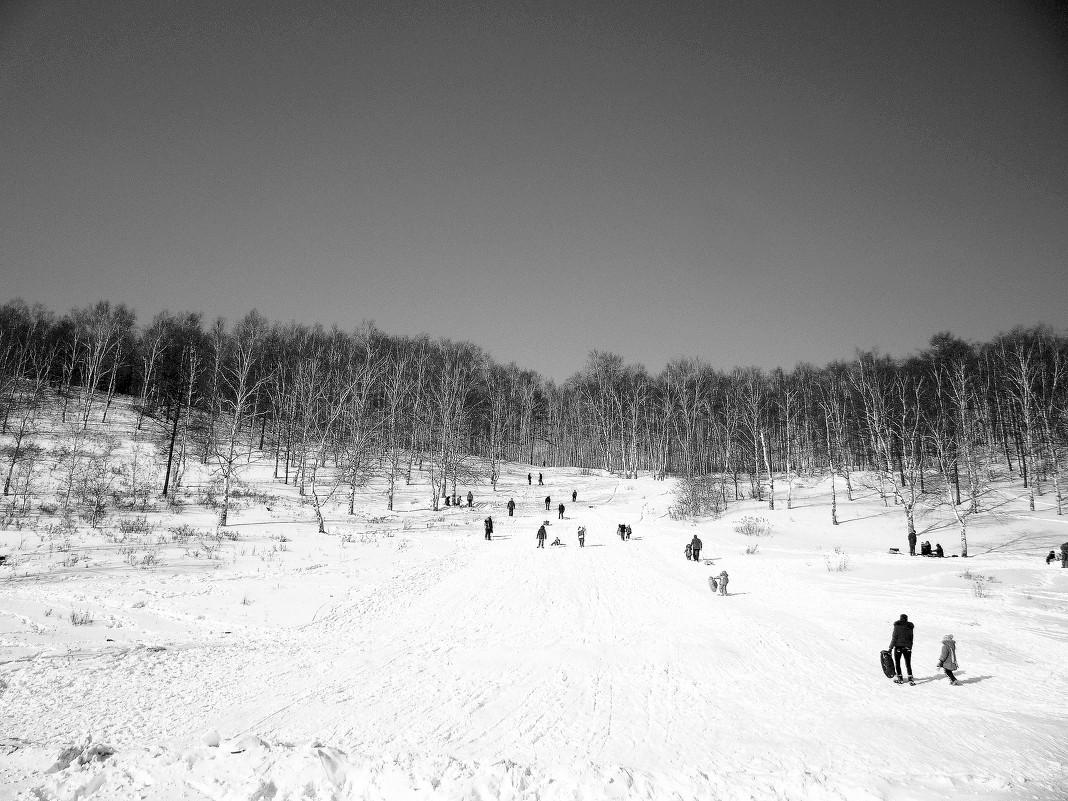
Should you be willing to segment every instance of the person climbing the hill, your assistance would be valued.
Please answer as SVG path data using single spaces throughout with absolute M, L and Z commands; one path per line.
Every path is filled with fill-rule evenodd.
M 942 647 L 937 667 L 943 670 L 950 679 L 952 685 L 960 685 L 961 683 L 954 675 L 953 671 L 958 669 L 958 665 L 956 660 L 955 641 L 952 634 L 946 634 L 943 639 L 942 643 Z
M 718 577 L 719 594 L 723 596 L 728 596 L 727 588 L 729 577 L 727 571 L 723 569 Z
M 469 508 L 473 506 L 473 494 L 470 490 L 467 495 L 467 504 Z
M 586 534 L 586 530 L 584 526 L 578 526 L 578 540 L 580 548 L 584 547 L 585 536 Z
M 691 557 L 693 561 L 698 562 L 700 561 L 700 552 L 703 546 L 702 542 L 695 533 L 690 543 L 691 549 Z
M 558 507 L 558 519 L 562 520 L 564 517 L 565 507 L 562 502 Z
M 514 499 L 510 498 L 507 504 L 508 514 L 509 517 L 513 516 L 515 505 Z
M 544 525 L 541 525 L 538 530 L 536 536 L 538 541 L 537 548 L 544 548 L 545 541 L 547 537 L 547 533 Z
M 1045 561 L 1047 566 L 1052 562 L 1057 559 L 1055 550 L 1051 550 L 1047 556 Z
M 944 558 L 944 551 L 940 543 L 936 543 L 935 550 L 935 556 L 938 558 Z
M 485 533 L 485 540 L 492 540 L 493 524 L 492 516 L 488 516 L 484 521 Z
M 546 496 L 545 501 L 545 510 L 548 511 L 550 510 L 551 498 L 551 496 Z
M 911 653 L 913 645 L 914 624 L 909 622 L 906 614 L 901 614 L 899 620 L 894 623 L 892 637 L 888 650 L 893 653 L 896 671 L 895 683 L 904 684 L 901 668 L 901 659 L 904 658 L 909 684 L 915 684 L 911 667 Z
M 911 556 L 915 556 L 916 552 L 917 536 L 915 530 L 909 532 L 908 536 L 909 550 Z
M 632 531 L 631 525 L 627 524 L 625 528 L 625 539 L 629 541 L 631 539 Z
M 573 490 L 572 495 L 572 501 L 573 503 L 577 502 L 577 490 Z

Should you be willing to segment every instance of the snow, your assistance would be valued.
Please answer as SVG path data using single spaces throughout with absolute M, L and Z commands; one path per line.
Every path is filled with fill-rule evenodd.
M 0 552 L 16 563 L 0 569 L 0 798 L 97 799 L 1068 799 L 1068 666 L 1068 570 L 1043 563 L 1046 552 L 1068 538 L 1068 526 L 1047 503 L 1031 513 L 1018 483 L 1000 482 L 997 513 L 972 518 L 969 559 L 908 557 L 903 514 L 863 487 L 847 502 L 839 480 L 838 526 L 830 525 L 829 482 L 808 476 L 794 483 L 794 509 L 786 509 L 781 476 L 776 511 L 754 501 L 734 502 L 720 519 L 670 520 L 672 482 L 546 467 L 544 487 L 525 482 L 530 465 L 507 465 L 499 487 L 474 486 L 475 508 L 430 510 L 427 486 L 417 475 L 388 514 L 381 484 L 365 486 L 353 518 L 340 501 L 328 507 L 327 534 L 318 534 L 313 511 L 293 486 L 271 479 L 272 459 L 248 466 L 242 480 L 252 493 L 230 517 L 238 539 L 215 542 L 212 510 L 190 504 L 183 512 L 147 512 L 156 539 L 111 537 L 82 528 L 62 552 L 43 518 L 29 528 L 0 530 Z M 877 660 L 901 612 L 916 624 L 915 688 L 883 677 Z M 932 512 L 920 520 L 920 539 L 938 540 L 952 554 L 959 539 L 951 515 Z M 944 633 L 957 638 L 962 687 L 953 687 L 934 665 Z M 756 515 L 769 521 L 772 534 L 754 539 L 734 531 L 739 518 Z M 208 558 L 197 537 L 175 543 L 168 530 L 191 525 L 219 549 Z M 548 517 L 549 541 L 559 535 L 565 546 L 536 549 L 535 530 Z M 701 564 L 684 560 L 683 547 L 696 532 L 704 542 Z M 706 578 L 729 571 L 729 597 L 713 596 Z M 634 537 L 623 543 L 613 532 L 620 521 L 632 524 Z M 482 520 L 494 515 L 494 540 L 484 541 Z M 89 613 L 92 623 L 73 626 L 71 612 Z M 587 528 L 586 548 L 577 547 L 577 526 Z M 566 520 L 556 520 L 557 496 L 566 504 Z M 512 496 L 519 507 L 513 519 L 503 507 Z M 151 551 L 158 564 L 132 566 Z

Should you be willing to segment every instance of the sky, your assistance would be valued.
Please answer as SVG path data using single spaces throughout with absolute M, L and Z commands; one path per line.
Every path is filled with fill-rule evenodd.
M 671 359 L 694 356 L 716 367 L 820 365 L 870 348 L 905 357 L 942 330 L 979 342 L 1018 325 L 1068 325 L 1068 26 L 1050 0 L 855 3 L 700 2 L 183 2 L 12 0 L 0 3 L 0 303 L 17 296 L 62 311 L 101 299 L 133 306 L 143 323 L 162 308 L 237 319 L 254 307 L 271 319 L 354 329 L 368 319 L 386 332 L 474 341 L 496 358 L 561 380 L 581 369 L 591 349 L 609 350 L 656 373 Z

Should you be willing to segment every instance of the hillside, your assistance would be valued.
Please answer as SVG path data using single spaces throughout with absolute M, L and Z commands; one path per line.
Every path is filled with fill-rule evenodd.
M 793 509 L 737 501 L 719 518 L 677 522 L 668 516 L 674 483 L 570 469 L 543 469 L 545 486 L 527 486 L 528 465 L 506 464 L 498 487 L 472 486 L 474 508 L 431 510 L 428 488 L 417 473 L 387 514 L 383 486 L 373 479 L 362 488 L 352 517 L 340 496 L 327 503 L 324 535 L 306 498 L 272 477 L 274 463 L 252 451 L 227 528 L 217 530 L 207 494 L 210 466 L 190 466 L 179 507 L 107 508 L 98 521 L 70 518 L 39 496 L 29 515 L 4 515 L 0 572 L 0 798 L 76 799 L 663 799 L 1063 799 L 1068 776 L 1063 737 L 1068 725 L 1068 572 L 1042 558 L 1068 538 L 1068 526 L 1044 500 L 1030 513 L 1019 484 L 1000 477 L 970 528 L 969 558 L 926 559 L 888 552 L 906 546 L 902 513 L 866 488 L 838 502 L 839 526 L 830 525 L 828 480 L 809 476 L 795 481 Z M 896 685 L 882 675 L 877 661 L 901 612 L 916 624 L 915 687 Z M 152 442 L 132 443 L 133 411 L 120 405 L 101 434 L 116 438 L 116 468 L 139 452 L 152 462 Z M 941 510 L 920 517 L 921 537 L 953 551 L 958 536 L 951 513 Z M 957 638 L 962 686 L 953 688 L 935 665 L 944 633 Z M 40 459 L 39 484 L 58 486 L 57 460 L 66 436 L 57 424 Z M 535 530 L 544 520 L 563 546 L 536 549 Z M 704 541 L 701 564 L 685 560 L 682 548 L 695 533 Z M 729 596 L 712 596 L 706 579 L 727 570 Z M 765 536 L 747 536 L 736 529 L 752 516 L 767 522 Z M 624 543 L 614 534 L 617 523 L 631 524 L 634 538 Z M 492 542 L 482 536 L 487 514 L 496 524 Z M 589 531 L 584 549 L 574 535 L 579 524 Z M 515 518 L 503 508 L 509 497 L 518 503 Z

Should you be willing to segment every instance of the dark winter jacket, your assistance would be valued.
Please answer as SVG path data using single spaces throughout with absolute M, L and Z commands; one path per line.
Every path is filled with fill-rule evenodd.
M 547 533 L 544 525 L 539 527 L 537 534 L 537 539 L 542 539 L 542 540 L 547 538 Z
M 702 549 L 703 545 L 702 541 L 695 535 L 691 541 L 691 547 L 693 551 L 699 551 Z
M 487 517 L 485 520 L 485 530 L 488 534 L 493 532 L 493 524 L 492 517 Z
M 890 650 L 897 648 L 911 649 L 913 646 L 913 636 L 914 624 L 906 620 L 899 620 L 894 623 L 892 639 L 890 645 Z

